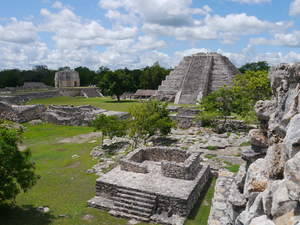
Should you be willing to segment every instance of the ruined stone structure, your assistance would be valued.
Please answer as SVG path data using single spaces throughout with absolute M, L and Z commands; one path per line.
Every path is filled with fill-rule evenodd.
M 258 101 L 254 108 L 257 116 L 260 122 L 260 129 L 254 129 L 249 132 L 249 138 L 251 146 L 245 147 L 241 154 L 246 163 L 240 167 L 239 171 L 236 175 L 222 176 L 221 180 L 217 180 L 212 207 L 208 224 L 218 224 L 223 225 L 227 224 L 246 225 L 262 224 L 275 225 L 300 224 L 300 174 L 299 170 L 300 166 L 300 101 L 300 62 L 292 64 L 287 63 L 271 67 L 268 74 L 273 92 L 273 96 L 272 100 Z
M 87 202 L 89 206 L 108 211 L 112 216 L 123 216 L 129 218 L 133 218 L 144 221 L 153 221 L 162 224 L 183 224 L 187 216 L 198 198 L 210 175 L 210 169 L 208 165 L 204 164 L 200 164 L 200 152 L 192 152 L 178 148 L 162 147 L 150 147 L 137 149 L 129 154 L 120 161 L 120 165 L 106 174 L 96 180 L 96 196 Z
M 13 106 L 8 103 L 0 101 L 0 118 L 6 119 L 14 122 L 21 123 L 27 122 L 31 120 L 38 119 L 40 118 L 41 113 L 45 112 L 47 109 L 45 105 L 38 104 L 38 105 L 17 106 Z
M 155 95 L 159 99 L 163 97 L 172 101 L 176 104 L 195 104 L 199 100 L 207 96 L 208 94 L 218 90 L 218 88 L 224 85 L 231 85 L 236 74 L 241 74 L 227 57 L 221 55 L 216 53 L 198 53 L 191 56 L 186 56 L 166 78 L 158 88 Z
M 77 71 L 71 70 L 65 70 L 63 71 L 59 71 L 55 73 L 55 77 L 54 79 L 55 83 L 55 87 L 57 88 L 68 87 L 80 87 L 80 81 L 79 74 Z
M 128 114 L 124 112 L 120 112 L 104 110 L 98 108 L 90 105 L 74 107 L 66 105 L 49 105 L 49 109 L 48 109 L 44 112 L 40 114 L 40 118 L 46 122 L 55 124 L 59 125 L 80 126 L 91 126 L 92 122 L 95 118 L 97 115 L 102 114 L 111 115 L 115 115 L 121 118 L 122 119 L 126 119 L 128 116 Z

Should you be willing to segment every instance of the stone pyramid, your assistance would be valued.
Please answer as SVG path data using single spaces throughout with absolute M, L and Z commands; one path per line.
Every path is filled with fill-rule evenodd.
M 237 74 L 241 74 L 237 68 L 232 64 L 228 58 L 216 53 L 199 53 L 185 57 L 166 78 L 158 88 L 155 95 L 157 98 L 164 97 L 171 99 L 175 97 L 174 104 L 196 104 L 197 101 L 207 96 L 208 94 L 218 90 L 218 88 L 224 85 L 231 85 L 233 80 Z

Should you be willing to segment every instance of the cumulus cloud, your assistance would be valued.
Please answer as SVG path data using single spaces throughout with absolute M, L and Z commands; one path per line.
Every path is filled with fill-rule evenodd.
M 73 10 L 74 10 L 74 7 L 72 7 L 69 5 L 64 6 L 61 2 L 57 1 L 55 1 L 55 2 L 52 6 L 52 8 L 63 9 L 67 8 Z
M 289 15 L 294 17 L 300 14 L 300 0 L 293 0 L 295 1 L 291 2 L 290 6 Z
M 237 2 L 243 4 L 241 3 L 254 4 L 260 4 L 266 2 L 270 2 L 271 4 L 271 0 L 226 0 L 228 1 Z
M 268 45 L 277 46 L 296 47 L 300 47 L 300 32 L 299 30 L 295 30 L 291 33 L 286 33 L 288 34 L 280 33 L 276 33 L 270 34 L 274 37 L 270 39 L 268 39 L 263 37 L 257 38 L 251 38 L 249 41 L 250 44 L 257 45 Z

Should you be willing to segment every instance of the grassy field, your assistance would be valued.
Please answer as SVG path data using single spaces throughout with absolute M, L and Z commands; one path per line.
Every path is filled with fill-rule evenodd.
M 59 105 L 73 105 L 76 107 L 80 105 L 85 105 L 89 104 L 99 108 L 114 111 L 122 111 L 127 112 L 130 106 L 134 104 L 139 104 L 140 102 L 141 101 L 133 100 L 121 100 L 119 103 L 117 100 L 113 100 L 109 97 L 89 98 L 81 98 L 59 97 L 54 97 L 56 98 L 35 99 L 33 99 L 26 104 L 30 104 L 32 103 L 37 104 L 43 104 L 47 106 L 54 104 Z
M 93 131 L 93 128 L 87 127 L 80 127 L 60 126 L 51 124 L 33 125 L 26 123 L 27 130 L 24 134 L 24 139 L 23 144 L 31 148 L 32 152 L 32 159 L 36 164 L 36 173 L 41 175 L 41 179 L 37 183 L 28 193 L 21 193 L 16 199 L 16 203 L 15 207 L 4 210 L 0 208 L 0 224 L 5 225 L 35 225 L 58 224 L 126 224 L 128 220 L 111 217 L 108 213 L 100 210 L 91 208 L 86 206 L 86 201 L 95 196 L 95 180 L 99 177 L 92 174 L 86 174 L 87 170 L 98 162 L 88 155 L 94 147 L 100 145 L 102 139 L 94 137 L 82 143 L 60 143 L 60 140 L 82 134 L 87 134 Z M 213 195 L 214 180 L 211 180 L 205 187 L 198 201 L 188 217 L 186 224 L 206 224 Z M 37 213 L 36 208 L 40 206 L 49 207 L 50 213 Z M 67 214 L 69 218 L 60 218 L 59 214 Z M 83 220 L 85 215 L 89 215 L 93 219 Z M 74 154 L 79 157 L 73 159 Z M 89 142 L 92 140 L 96 140 L 96 142 Z

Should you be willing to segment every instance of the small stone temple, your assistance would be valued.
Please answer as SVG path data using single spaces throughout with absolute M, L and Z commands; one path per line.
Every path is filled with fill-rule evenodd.
M 165 97 L 176 104 L 195 104 L 199 100 L 207 96 L 208 94 L 218 90 L 218 88 L 224 85 L 231 85 L 233 80 L 237 74 L 241 74 L 238 69 L 234 66 L 228 58 L 217 53 L 199 53 L 185 57 L 166 78 L 158 88 L 155 95 L 158 99 Z
M 162 147 L 156 147 L 140 148 L 130 153 L 120 161 L 120 165 L 106 174 L 96 180 L 96 196 L 87 202 L 88 206 L 108 211 L 110 215 L 135 219 L 147 222 L 153 221 L 160 224 L 183 225 L 186 218 L 196 202 L 210 175 L 210 169 L 209 165 L 201 163 L 200 152 L 193 152 L 178 148 Z
M 65 70 L 63 71 L 59 71 L 55 73 L 55 77 L 54 79 L 55 83 L 55 87 L 57 88 L 68 87 L 80 87 L 80 81 L 79 74 L 77 71 L 71 70 Z

